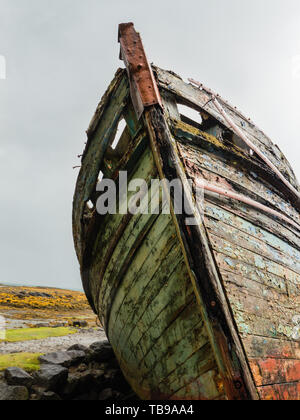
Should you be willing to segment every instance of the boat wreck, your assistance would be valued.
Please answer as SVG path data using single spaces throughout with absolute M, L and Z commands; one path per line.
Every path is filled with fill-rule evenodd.
M 125 376 L 136 393 L 144 400 L 300 400 L 300 258 L 299 185 L 287 160 L 266 135 L 238 110 L 202 84 L 191 80 L 187 83 L 174 73 L 149 65 L 140 36 L 131 23 L 119 25 L 120 53 L 127 69 L 119 69 L 99 105 L 87 131 L 88 141 L 83 155 L 73 203 L 73 235 L 84 288 L 89 302 L 102 323 Z M 135 194 L 128 186 L 133 180 L 142 180 L 149 186 L 154 179 L 163 180 L 164 194 L 154 206 L 157 211 L 132 213 L 119 210 Z M 101 194 L 98 184 L 101 177 L 114 181 L 121 201 L 115 214 L 98 214 L 97 203 Z M 177 203 L 173 188 L 167 188 L 167 183 L 178 179 L 183 191 L 184 210 L 176 211 Z M 140 195 L 140 206 L 144 209 L 152 204 L 153 196 L 146 191 Z M 181 105 L 197 111 L 198 121 L 181 112 Z M 128 178 L 125 190 L 120 181 L 120 173 L 126 173 Z M 121 121 L 126 125 L 119 139 L 117 133 Z M 202 202 L 196 199 L 198 190 L 202 191 Z M 166 204 L 171 212 L 164 211 Z

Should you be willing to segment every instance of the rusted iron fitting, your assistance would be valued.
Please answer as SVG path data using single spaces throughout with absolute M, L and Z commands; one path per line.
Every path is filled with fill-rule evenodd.
M 130 92 L 134 108 L 138 118 L 139 119 L 143 113 L 145 108 L 154 105 L 160 105 L 162 108 L 162 102 L 159 90 L 151 67 L 146 56 L 140 35 L 135 30 L 133 23 L 124 23 L 119 25 L 119 41 L 121 46 L 120 59 L 123 60 L 126 66 L 130 83 Z

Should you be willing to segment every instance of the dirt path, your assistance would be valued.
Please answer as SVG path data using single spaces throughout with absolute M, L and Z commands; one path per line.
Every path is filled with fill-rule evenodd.
M 0 354 L 17 353 L 21 352 L 32 353 L 46 353 L 60 351 L 65 351 L 71 346 L 75 344 L 81 344 L 87 346 L 93 343 L 98 341 L 102 341 L 106 340 L 106 336 L 104 330 L 82 330 L 78 333 L 61 337 L 50 337 L 46 339 L 12 343 L 0 343 Z

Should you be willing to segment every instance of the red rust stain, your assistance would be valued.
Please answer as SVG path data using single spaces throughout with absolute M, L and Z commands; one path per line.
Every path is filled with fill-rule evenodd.
M 299 382 L 297 383 L 281 384 L 277 384 L 270 386 L 259 388 L 259 392 L 262 399 L 265 400 L 300 400 L 300 384 Z
M 280 359 L 268 358 L 269 359 L 255 360 L 250 361 L 250 364 L 253 374 L 257 386 L 289 383 L 293 382 L 300 381 L 300 360 L 284 360 Z

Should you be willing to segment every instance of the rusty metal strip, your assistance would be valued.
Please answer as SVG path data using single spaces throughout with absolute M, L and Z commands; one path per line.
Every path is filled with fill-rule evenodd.
M 119 25 L 119 40 L 121 47 L 120 59 L 123 60 L 126 66 L 130 83 L 130 89 L 133 105 L 138 118 L 139 119 L 143 113 L 145 108 L 154 105 L 160 105 L 162 108 L 162 101 L 156 81 L 151 67 L 147 59 L 141 38 L 139 33 L 136 32 L 133 23 L 124 23 Z
M 295 188 L 291 184 L 276 167 L 264 154 L 245 134 L 233 121 L 218 101 L 216 95 L 211 91 L 206 88 L 204 89 L 213 96 L 211 100 L 215 106 L 218 111 L 229 125 L 234 133 L 251 149 L 264 161 L 277 176 L 296 197 L 300 201 L 300 192 Z M 193 80 L 194 79 L 189 79 L 190 82 L 196 85 L 201 89 L 203 86 L 202 84 Z
M 203 84 L 189 77 L 188 81 L 192 84 L 196 85 L 199 89 L 204 91 L 212 96 L 217 98 L 219 99 L 235 112 L 235 114 L 239 116 L 243 119 L 248 121 L 248 122 L 254 126 L 255 125 L 252 120 L 241 112 L 237 107 L 233 105 L 228 101 L 223 98 L 218 94 Z M 211 98 L 209 102 L 213 101 L 212 100 Z
M 215 185 L 209 183 L 200 177 L 199 179 L 196 179 L 196 183 L 197 187 L 217 194 L 225 196 L 231 199 L 239 201 L 270 214 L 284 221 L 288 224 L 291 225 L 298 230 L 300 230 L 300 225 L 293 221 L 292 219 L 285 216 L 279 212 L 268 207 L 252 199 L 241 194 L 235 193 L 234 191 L 230 191 L 222 188 L 220 188 Z

